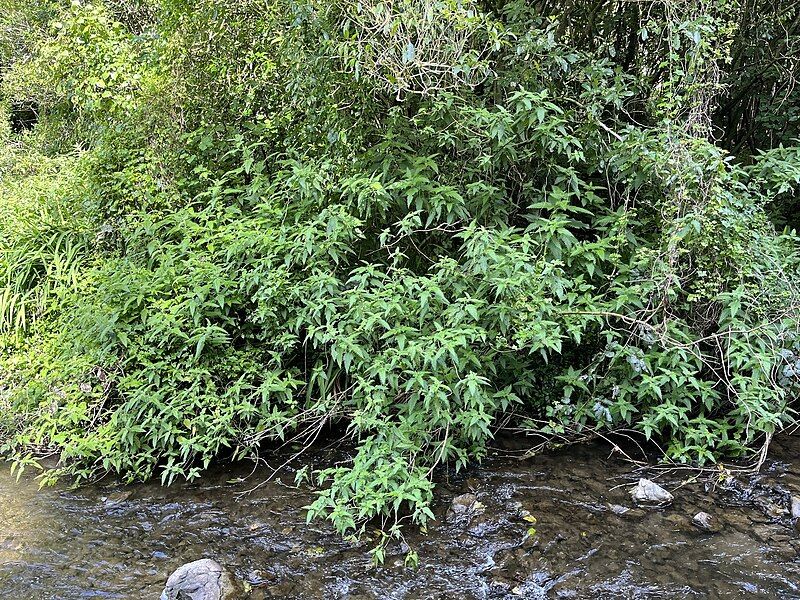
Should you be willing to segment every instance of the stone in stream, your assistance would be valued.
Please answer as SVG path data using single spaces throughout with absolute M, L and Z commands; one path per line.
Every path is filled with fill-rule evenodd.
M 700 511 L 692 519 L 692 524 L 702 530 L 710 532 L 715 532 L 719 530 L 719 524 L 716 518 L 708 513 Z
M 672 503 L 674 498 L 669 492 L 657 484 L 645 478 L 641 478 L 636 487 L 631 490 L 631 495 L 634 502 L 639 506 L 656 507 L 661 507 L 666 506 Z
M 791 516 L 795 519 L 800 518 L 800 496 L 792 495 L 791 498 Z
M 201 559 L 181 566 L 170 576 L 159 600 L 234 600 L 239 597 L 240 589 L 231 573 L 216 561 L 209 559 Z
M 607 506 L 609 510 L 615 514 L 620 515 L 624 515 L 631 511 L 629 508 L 618 504 L 608 504 Z
M 465 493 L 453 498 L 451 505 L 447 513 L 446 520 L 451 523 L 458 522 L 464 520 L 468 520 L 474 515 L 482 513 L 485 509 L 484 505 L 477 500 L 477 496 L 472 493 Z
M 107 497 L 101 498 L 106 506 L 115 506 L 124 502 L 128 500 L 131 496 L 132 492 L 128 490 L 125 491 L 110 493 Z

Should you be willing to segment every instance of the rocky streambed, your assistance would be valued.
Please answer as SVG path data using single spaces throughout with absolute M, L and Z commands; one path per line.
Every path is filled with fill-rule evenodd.
M 581 446 L 520 461 L 508 450 L 497 449 L 481 466 L 460 474 L 441 473 L 435 510 L 438 519 L 424 532 L 407 530 L 407 543 L 419 553 L 419 569 L 404 567 L 406 545 L 398 543 L 389 547 L 385 567 L 372 567 L 368 541 L 346 542 L 323 523 L 306 524 L 304 508 L 313 498 L 312 489 L 292 486 L 292 472 L 263 484 L 269 472 L 246 465 L 213 471 L 198 481 L 174 486 L 100 484 L 75 490 L 60 488 L 38 491 L 36 482 L 24 477 L 17 484 L 5 467 L 0 473 L 0 597 L 7 599 L 158 598 L 170 573 L 183 564 L 202 558 L 214 559 L 231 571 L 246 599 L 289 598 L 295 599 L 672 598 L 800 598 L 800 535 L 795 527 L 800 508 L 800 438 L 786 436 L 775 441 L 769 458 L 759 474 L 697 478 L 690 471 L 639 471 L 604 445 Z M 643 476 L 673 498 L 645 508 L 630 495 Z M 308 458 L 320 466 L 346 458 L 346 449 L 315 450 Z

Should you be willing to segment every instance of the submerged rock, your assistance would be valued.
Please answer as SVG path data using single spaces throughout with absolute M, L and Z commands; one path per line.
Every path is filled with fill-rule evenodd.
M 525 600 L 547 600 L 547 592 L 543 587 L 535 583 L 527 582 L 519 586 L 515 587 L 511 590 L 511 598 L 521 598 Z
M 696 527 L 709 532 L 715 532 L 719 530 L 719 524 L 716 518 L 708 513 L 700 511 L 692 519 L 692 524 Z
M 607 506 L 609 510 L 615 514 L 620 515 L 624 515 L 631 511 L 629 508 L 618 504 L 608 504 Z
M 447 521 L 452 523 L 470 519 L 474 515 L 484 512 L 485 508 L 483 504 L 479 502 L 476 495 L 472 493 L 465 493 L 453 498 L 449 509 L 446 516 Z
M 208 559 L 203 559 L 182 565 L 170 576 L 159 600 L 235 600 L 239 595 L 239 587 L 230 572 L 214 560 Z
M 115 492 L 108 495 L 108 496 L 101 499 L 107 507 L 114 506 L 122 503 L 128 500 L 132 496 L 132 492 L 128 490 L 125 491 Z
M 631 490 L 631 495 L 634 502 L 640 506 L 661 507 L 666 506 L 672 503 L 674 498 L 672 494 L 657 484 L 645 478 L 641 478 L 636 487 Z
M 472 507 L 477 500 L 477 496 L 473 493 L 466 493 L 454 497 L 451 503 L 451 510 L 456 510 L 462 512 Z
M 779 519 L 788 515 L 790 511 L 785 505 L 785 502 L 776 502 L 770 498 L 758 498 L 756 501 L 756 505 L 760 507 L 764 514 L 766 516 L 770 519 Z

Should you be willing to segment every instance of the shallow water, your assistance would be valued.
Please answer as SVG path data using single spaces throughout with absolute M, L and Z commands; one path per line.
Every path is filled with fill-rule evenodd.
M 249 599 L 282 598 L 310 599 L 559 598 L 800 598 L 800 540 L 788 511 L 791 493 L 800 494 L 800 439 L 786 437 L 774 442 L 771 456 L 759 475 L 740 477 L 725 485 L 682 481 L 680 472 L 650 475 L 675 494 L 675 503 L 665 510 L 639 510 L 631 505 L 629 491 L 639 474 L 603 446 L 584 446 L 521 461 L 499 449 L 481 465 L 457 476 L 441 475 L 435 512 L 438 519 L 425 534 L 408 530 L 407 542 L 420 553 L 420 569 L 403 568 L 404 549 L 399 543 L 390 548 L 384 568 L 371 568 L 368 541 L 356 544 L 342 540 L 323 522 L 306 525 L 303 507 L 313 499 L 313 491 L 273 480 L 242 496 L 265 479 L 268 469 L 254 472 L 244 466 L 214 471 L 195 483 L 163 488 L 153 483 L 133 486 L 99 485 L 73 490 L 55 488 L 39 491 L 35 482 L 25 478 L 17 484 L 5 468 L 0 471 L 0 597 L 4 599 L 157 598 L 169 573 L 181 564 L 202 557 L 216 558 L 249 585 Z M 455 523 L 445 517 L 453 496 L 472 491 L 486 510 Z M 691 526 L 691 517 L 701 509 L 715 516 L 723 529 L 713 535 Z M 347 457 L 345 450 L 316 451 L 310 458 L 321 466 Z M 535 535 L 528 531 L 533 524 L 522 517 L 524 509 L 536 517 Z M 289 469 L 283 481 L 294 479 Z M 622 515 L 620 505 L 632 509 Z

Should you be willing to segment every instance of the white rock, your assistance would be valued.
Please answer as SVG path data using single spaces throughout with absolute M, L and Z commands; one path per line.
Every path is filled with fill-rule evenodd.
M 692 518 L 692 524 L 697 527 L 706 531 L 713 532 L 718 530 L 719 528 L 717 521 L 713 516 L 705 512 L 699 512 Z
M 170 576 L 159 600 L 234 600 L 239 593 L 239 589 L 234 578 L 222 565 L 211 559 L 203 559 L 182 565 Z
M 633 500 L 637 505 L 657 507 L 666 506 L 672 503 L 674 498 L 669 492 L 657 484 L 645 478 L 641 478 L 636 487 L 631 490 L 631 495 Z
M 618 515 L 623 515 L 629 512 L 630 510 L 629 508 L 621 505 L 615 504 L 608 504 L 608 509 L 612 512 Z
M 800 518 L 800 496 L 793 495 L 791 498 L 791 514 L 792 518 Z

